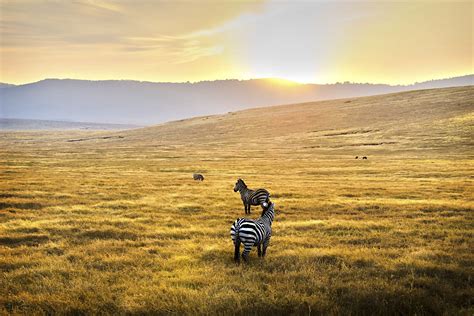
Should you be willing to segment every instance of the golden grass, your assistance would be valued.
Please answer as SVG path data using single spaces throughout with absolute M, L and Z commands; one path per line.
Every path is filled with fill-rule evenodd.
M 254 110 L 167 124 L 147 129 L 115 133 L 42 132 L 2 133 L 0 140 L 0 313 L 27 314 L 68 313 L 283 314 L 473 314 L 473 306 L 473 162 L 465 133 L 472 131 L 472 88 L 454 88 L 357 99 L 316 103 L 312 108 L 307 105 Z M 265 259 L 261 259 L 252 251 L 249 264 L 235 265 L 229 231 L 231 222 L 245 214 L 239 196 L 231 190 L 238 176 L 244 178 L 251 188 L 264 187 L 270 190 L 277 209 L 273 236 Z M 339 120 L 355 107 L 376 107 L 398 100 L 389 110 L 399 112 L 396 118 L 370 122 L 371 111 L 365 110 L 369 117 Z M 400 106 L 434 107 L 416 120 Z M 105 134 L 125 137 L 74 142 L 66 140 Z M 243 133 L 246 125 L 252 138 L 240 141 L 231 126 Z M 326 123 L 320 120 L 333 120 L 333 128 L 312 133 Z M 204 173 L 205 182 L 192 181 L 193 172 Z M 443 100 L 458 104 L 442 111 Z M 388 138 L 387 144 L 352 146 L 363 143 L 375 143 Z M 272 118 L 268 125 L 264 114 L 253 120 L 252 115 L 265 113 Z M 367 155 L 369 160 L 354 160 L 355 155 Z M 259 129 L 268 137 L 257 142 Z M 252 216 L 257 217 L 260 211 L 253 206 Z M 413 124 L 396 125 L 405 119 Z

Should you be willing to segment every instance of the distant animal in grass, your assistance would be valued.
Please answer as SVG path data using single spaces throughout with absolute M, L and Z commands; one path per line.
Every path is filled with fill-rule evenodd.
M 262 203 L 262 216 L 256 220 L 243 218 L 239 218 L 232 224 L 230 232 L 232 240 L 234 244 L 234 259 L 236 263 L 240 263 L 240 244 L 244 244 L 244 249 L 242 253 L 242 258 L 247 262 L 252 247 L 256 245 L 259 257 L 265 257 L 270 240 L 272 231 L 272 223 L 275 216 L 274 203 L 270 201 Z
M 368 159 L 365 155 L 362 159 Z
M 355 159 L 358 159 L 360 157 L 356 156 Z
M 200 174 L 195 173 L 194 175 L 193 173 L 193 179 L 197 181 L 202 181 L 204 180 L 204 176 Z
M 261 205 L 266 201 L 268 204 L 270 194 L 267 190 L 262 188 L 255 190 L 250 190 L 242 179 L 238 179 L 234 187 L 234 192 L 240 192 L 241 197 L 245 210 L 245 214 L 250 214 L 251 210 L 251 205 Z

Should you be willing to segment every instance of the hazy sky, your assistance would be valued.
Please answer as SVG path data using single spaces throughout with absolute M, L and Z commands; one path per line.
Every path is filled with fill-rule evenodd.
M 46 78 L 111 79 L 129 79 L 151 81 L 192 81 L 234 78 L 240 79 L 276 77 L 303 82 L 329 83 L 339 81 L 406 83 L 473 73 L 473 2 L 408 1 L 404 2 L 322 1 L 230 1 L 112 1 L 98 0 L 44 1 L 0 0 L 1 82 L 18 83 L 32 82 Z

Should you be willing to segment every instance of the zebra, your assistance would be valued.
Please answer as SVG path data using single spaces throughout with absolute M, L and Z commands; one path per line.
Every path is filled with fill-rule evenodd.
M 193 179 L 196 180 L 203 181 L 204 179 L 203 175 L 194 173 L 193 175 Z
M 244 205 L 245 210 L 245 214 L 250 214 L 251 205 L 262 205 L 263 202 L 268 202 L 270 194 L 266 189 L 262 189 L 253 190 L 249 189 L 245 183 L 242 179 L 238 179 L 234 187 L 234 192 L 239 191 L 241 196 L 242 201 Z
M 271 227 L 275 216 L 274 203 L 270 201 L 262 203 L 262 214 L 260 218 L 256 220 L 243 218 L 239 218 L 232 224 L 230 232 L 232 240 L 235 246 L 234 259 L 235 263 L 240 263 L 240 244 L 243 243 L 244 247 L 244 251 L 242 252 L 242 256 L 245 262 L 248 262 L 248 257 L 252 247 L 256 245 L 258 253 L 258 257 L 263 257 L 266 255 L 266 251 L 270 241 L 272 229 Z

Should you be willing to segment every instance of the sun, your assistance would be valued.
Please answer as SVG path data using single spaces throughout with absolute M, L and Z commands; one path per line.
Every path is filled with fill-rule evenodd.
M 285 86 L 289 87 L 294 86 L 301 84 L 301 82 L 299 82 L 292 80 L 280 78 L 264 78 L 265 80 L 274 85 Z

